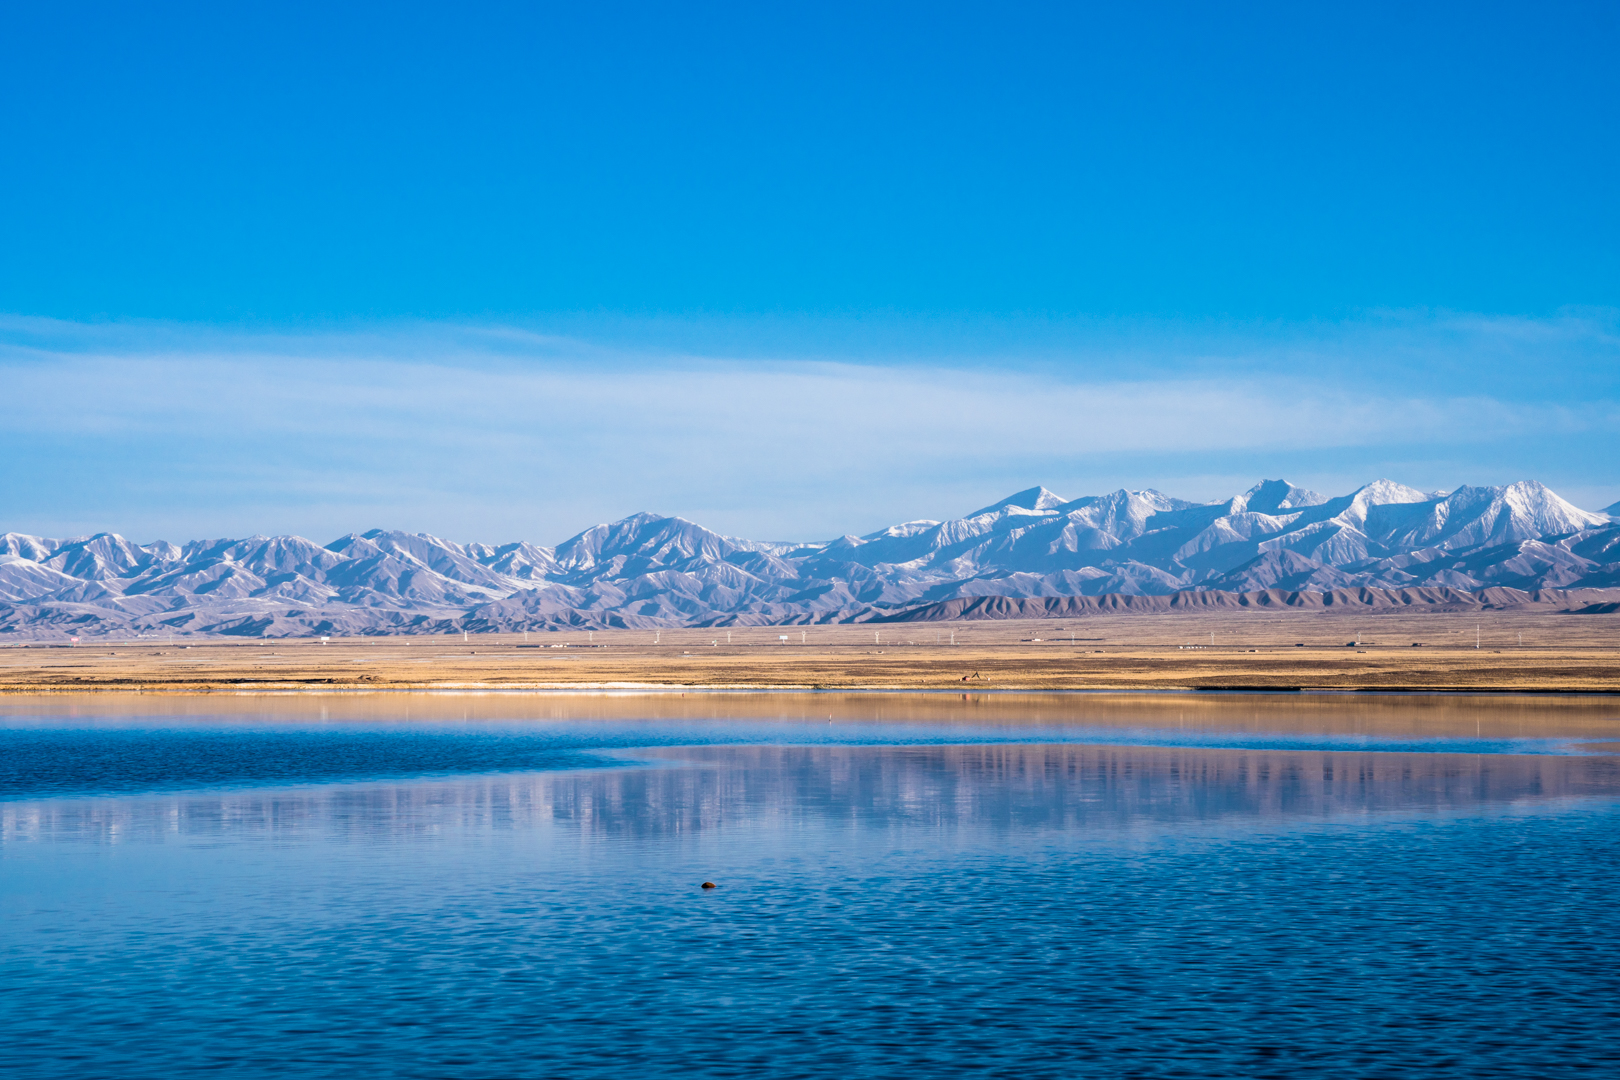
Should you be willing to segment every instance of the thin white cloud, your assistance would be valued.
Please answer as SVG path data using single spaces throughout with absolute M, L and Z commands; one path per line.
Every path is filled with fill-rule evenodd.
M 1617 428 L 1616 403 L 1522 404 L 1474 395 L 1431 398 L 1363 393 L 1312 380 L 1173 379 L 1075 383 L 1043 374 L 820 363 L 695 362 L 683 367 L 581 370 L 487 370 L 362 359 L 260 357 L 139 358 L 76 357 L 8 369 L 0 419 L 9 431 L 85 435 L 254 435 L 347 440 L 411 440 L 448 448 L 549 448 L 581 440 L 640 448 L 680 441 L 668 451 L 704 454 L 703 446 L 751 445 L 761 452 L 812 441 L 819 455 L 862 460 L 873 448 L 926 447 L 931 453 L 974 457 L 1050 452 L 1190 451 L 1262 448 L 1299 449 L 1486 440 L 1502 436 Z
M 720 526 L 763 535 L 822 536 L 906 517 L 963 512 L 997 483 L 1027 484 L 1096 473 L 1095 460 L 1156 462 L 1119 481 L 1152 482 L 1166 460 L 1337 455 L 1350 461 L 1435 448 L 1452 457 L 1509 440 L 1611 439 L 1620 429 L 1620 405 L 1610 400 L 1519 400 L 1477 393 L 1405 393 L 1318 374 L 1078 379 L 1053 369 L 657 356 L 520 330 L 446 327 L 355 333 L 251 335 L 159 328 L 142 348 L 140 328 L 80 328 L 12 321 L 12 345 L 1 360 L 0 435 L 12 449 L 37 454 L 36 468 L 95 470 L 104 486 L 17 482 L 7 498 L 35 520 L 104 520 L 136 506 L 144 527 L 218 520 L 214 534 L 251 519 L 266 531 L 394 525 L 493 538 L 557 539 L 603 518 L 642 508 L 721 517 Z

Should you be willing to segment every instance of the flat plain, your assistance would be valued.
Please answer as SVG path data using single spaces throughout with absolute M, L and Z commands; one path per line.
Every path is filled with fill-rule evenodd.
M 1240 612 L 1108 615 L 1065 620 L 588 631 L 434 637 L 373 637 L 261 640 L 200 639 L 0 643 L 0 692 L 393 689 L 759 688 L 1117 690 L 1171 689 L 1494 690 L 1549 692 L 1620 692 L 1620 614 L 1585 615 L 1507 610 L 1376 614 Z

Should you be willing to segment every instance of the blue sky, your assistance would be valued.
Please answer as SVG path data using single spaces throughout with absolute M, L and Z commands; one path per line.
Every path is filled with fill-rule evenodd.
M 1269 475 L 1338 491 L 1384 474 L 1425 488 L 1540 478 L 1588 508 L 1620 499 L 1620 84 L 1620 9 L 1611 4 L 1434 5 L 62 5 L 0 7 L 0 381 L 0 527 L 55 534 L 112 529 L 144 539 L 294 530 L 320 539 L 378 524 L 468 538 L 556 541 L 595 521 L 652 508 L 748 535 L 810 538 L 962 512 L 1036 482 L 1071 495 L 1129 485 L 1213 500 Z

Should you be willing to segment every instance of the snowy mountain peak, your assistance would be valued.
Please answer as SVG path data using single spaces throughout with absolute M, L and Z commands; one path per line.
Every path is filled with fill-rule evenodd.
M 1262 481 L 1232 501 L 1231 513 L 1249 512 L 1271 515 L 1293 510 L 1321 505 L 1327 501 L 1326 497 L 1307 489 L 1296 487 L 1281 479 Z
M 1436 496 L 1387 479 L 1380 479 L 1362 487 L 1353 494 L 1354 501 L 1367 506 L 1419 503 L 1433 501 Z
M 929 531 L 937 527 L 941 522 L 927 519 L 918 519 L 885 528 L 862 539 L 868 542 L 885 538 L 910 538 Z
M 1607 514 L 1589 512 L 1579 509 L 1537 481 L 1519 481 L 1502 488 L 1500 499 L 1534 529 L 1543 534 L 1561 531 L 1571 532 L 1607 524 Z
M 1043 511 L 1056 509 L 1064 504 L 1066 500 L 1042 486 L 1036 486 L 1013 494 L 995 503 L 964 516 L 968 518 L 975 518 L 1004 511 L 1010 509 L 1020 509 L 1028 511 Z
M 1153 489 L 1131 490 L 1122 488 L 1103 495 L 1081 497 L 1061 505 L 1061 509 L 1080 508 L 1103 505 L 1122 508 L 1130 506 L 1138 506 L 1157 511 L 1185 508 L 1196 504 L 1173 498 Z
M 0 536 L 0 556 L 16 556 L 30 561 L 41 562 L 50 557 L 55 548 L 63 542 L 26 534 L 8 532 Z

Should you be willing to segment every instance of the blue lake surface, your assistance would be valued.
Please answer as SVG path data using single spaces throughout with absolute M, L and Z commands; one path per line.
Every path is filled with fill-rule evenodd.
M 716 704 L 716 718 L 475 723 L 287 723 L 285 718 L 17 715 L 0 721 L 0 1072 L 9 1077 L 370 1076 L 1394 1076 L 1563 1077 L 1620 1072 L 1612 1032 L 1620 1023 L 1620 764 L 1564 734 L 1465 737 L 1458 723 L 1371 734 L 1328 724 L 1222 731 L 1125 722 L 1011 725 L 740 721 Z

